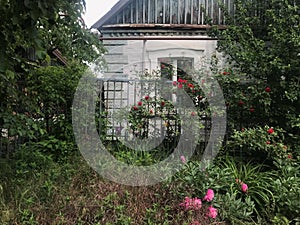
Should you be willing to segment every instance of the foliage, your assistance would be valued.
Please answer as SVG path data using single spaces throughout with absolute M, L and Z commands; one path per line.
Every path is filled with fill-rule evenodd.
M 183 198 L 185 196 L 192 196 L 196 197 L 203 196 L 205 192 L 209 187 L 215 190 L 216 199 L 214 201 L 214 205 L 219 209 L 221 218 L 223 220 L 228 220 L 232 222 L 239 221 L 247 221 L 249 222 L 263 218 L 271 218 L 276 210 L 274 206 L 276 204 L 274 195 L 272 191 L 273 180 L 276 176 L 275 171 L 264 171 L 265 168 L 259 165 L 249 163 L 245 164 L 242 162 L 238 163 L 233 158 L 225 157 L 220 157 L 215 165 L 208 165 L 205 170 L 202 170 L 203 166 L 198 162 L 193 161 L 186 163 L 183 169 L 174 176 L 170 181 L 169 185 L 174 194 Z M 246 184 L 246 189 L 242 186 Z
M 250 196 L 248 196 L 244 199 L 238 197 L 236 193 L 230 193 L 228 192 L 224 195 L 220 195 L 218 199 L 215 201 L 219 202 L 217 204 L 220 209 L 220 215 L 223 220 L 226 220 L 231 222 L 231 224 L 237 224 L 236 221 L 247 221 L 252 216 L 255 206 L 253 201 L 252 201 Z
M 156 96 L 151 97 L 146 95 L 145 98 L 138 102 L 137 105 L 133 106 L 130 111 L 128 120 L 133 133 L 137 136 L 143 138 L 154 135 L 155 136 L 157 132 L 154 124 L 151 132 L 151 128 L 149 122 L 151 118 L 159 117 L 162 121 L 167 129 L 166 133 L 169 140 L 173 136 L 177 136 L 180 129 L 180 122 L 176 111 L 173 106 L 172 102 Z
M 278 213 L 278 217 L 283 216 L 290 221 L 299 221 L 300 208 L 298 202 L 296 202 L 300 197 L 300 190 L 299 186 L 300 178 L 299 173 L 300 169 L 299 160 L 298 162 L 293 159 L 279 159 L 275 162 L 278 169 L 276 176 L 272 183 L 271 189 L 274 195 L 275 199 L 275 206 Z
M 249 202 L 250 200 L 254 203 L 255 207 L 253 210 L 257 213 L 258 216 L 262 216 L 269 215 L 273 209 L 275 202 L 273 194 L 270 190 L 273 180 L 275 176 L 274 172 L 270 171 L 263 171 L 265 168 L 261 165 L 253 165 L 253 163 L 237 163 L 234 159 L 226 158 L 220 162 L 222 168 L 228 168 L 232 174 L 232 178 L 235 178 L 235 184 L 231 185 L 230 189 L 232 194 L 238 194 L 238 196 L 246 194 L 246 198 L 249 197 Z M 247 184 L 247 189 L 243 192 L 242 184 Z
M 254 121 L 258 121 L 262 126 L 266 125 L 267 120 L 269 126 L 280 127 L 287 131 L 288 134 L 299 138 L 299 129 L 298 125 L 299 111 L 299 76 L 300 64 L 299 60 L 300 42 L 300 28 L 298 25 L 300 21 L 299 10 L 299 2 L 287 0 L 249 1 L 235 0 L 236 12 L 233 17 L 227 13 L 226 20 L 228 24 L 228 28 L 220 31 L 214 30 L 211 33 L 219 38 L 218 47 L 219 51 L 225 53 L 232 69 L 240 78 L 244 80 L 239 89 L 234 88 L 230 98 L 227 98 L 231 105 L 230 99 L 236 100 L 239 95 L 244 104 L 240 104 L 244 110 L 239 119 L 246 125 L 246 120 L 243 120 L 243 115 L 248 114 L 246 111 L 253 107 L 250 124 Z M 231 82 L 229 73 L 226 79 Z M 234 106 L 238 102 L 233 102 Z
M 90 33 L 86 28 L 81 16 L 85 8 L 85 0 L 73 0 L 68 2 L 60 0 L 51 1 L 51 2 L 43 0 L 33 1 L 34 0 L 13 1 L 3 0 L 0 7 L 1 21 L 1 33 L 0 37 L 1 49 L 1 59 L 0 71 L 3 72 L 8 69 L 14 72 L 14 67 L 26 68 L 30 61 L 26 56 L 26 52 L 30 49 L 35 49 L 36 53 L 37 59 L 44 60 L 49 50 L 56 48 L 60 49 L 64 56 L 68 59 L 76 58 L 81 62 L 89 62 L 95 59 L 103 50 L 100 43 L 95 36 Z
M 86 64 L 98 60 L 97 64 L 100 65 L 102 61 L 101 57 L 104 50 L 96 35 L 92 34 L 85 26 L 81 16 L 85 9 L 85 0 L 66 1 L 61 0 L 49 1 L 41 0 L 35 1 L 31 0 L 15 1 L 2 0 L 0 6 L 1 23 L 0 46 L 0 93 L 1 103 L 0 112 L 1 142 L 5 142 L 8 153 L 9 146 L 26 141 L 36 139 L 50 131 L 50 125 L 59 137 L 60 128 L 69 127 L 61 131 L 68 133 L 65 137 L 70 135 L 70 126 L 61 125 L 66 121 L 70 121 L 70 108 L 75 88 Z M 53 50 L 59 50 L 63 56 L 57 58 L 53 55 Z M 64 68 L 60 67 L 60 58 L 68 64 Z M 50 66 L 55 64 L 57 67 Z
M 289 146 L 285 144 L 284 140 L 284 136 L 285 132 L 281 129 L 277 128 L 273 128 L 266 126 L 263 127 L 257 126 L 253 128 L 243 128 L 239 131 L 234 131 L 230 138 L 224 147 L 226 152 L 233 154 L 237 157 L 243 158 L 250 159 L 259 163 L 269 164 L 272 165 L 274 159 L 292 157 L 293 153 Z
M 144 151 L 141 149 L 135 150 L 128 147 L 124 145 L 118 141 L 114 143 L 108 144 L 106 147 L 109 152 L 118 160 L 127 164 L 131 165 L 146 166 L 151 165 L 158 161 L 159 157 L 162 157 L 162 155 L 156 153 L 158 152 L 154 150 L 150 151 Z

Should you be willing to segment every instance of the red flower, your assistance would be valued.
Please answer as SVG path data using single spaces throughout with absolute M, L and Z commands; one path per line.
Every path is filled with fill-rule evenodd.
M 142 102 L 140 102 L 142 101 L 138 102 L 138 106 L 142 106 Z
M 272 128 L 268 129 L 267 133 L 268 131 L 268 134 L 271 134 L 275 131 L 273 130 L 275 129 Z
M 149 96 L 145 96 L 145 100 L 148 100 L 149 98 Z
M 138 110 L 138 107 L 137 106 L 133 106 L 133 110 L 136 110 L 134 111 Z
M 292 155 L 290 154 L 288 154 L 287 158 L 290 159 L 292 159 Z
M 191 115 L 194 116 L 197 114 L 195 112 L 191 112 Z
M 252 106 L 249 110 L 252 114 L 255 110 Z
M 173 86 L 175 86 L 177 85 L 177 81 L 173 81 L 172 85 L 173 83 Z
M 270 91 L 271 93 L 271 88 L 269 87 L 267 87 L 266 86 L 265 91 L 269 93 Z
M 179 83 L 183 83 L 183 81 L 180 77 L 178 80 Z
M 189 88 L 194 88 L 194 85 L 190 83 L 188 85 Z
M 266 141 L 266 144 L 270 145 L 268 144 L 272 143 L 270 141 Z
M 162 108 L 165 104 L 165 102 L 163 100 L 161 103 Z
M 153 110 L 151 108 L 150 113 L 151 114 L 153 114 Z
M 244 103 L 241 99 L 238 103 L 239 107 L 240 106 L 244 105 Z
M 164 69 L 165 67 L 165 65 L 163 64 L 161 64 L 161 69 Z
M 178 85 L 178 89 L 179 87 L 180 89 L 183 87 L 182 83 L 179 83 Z

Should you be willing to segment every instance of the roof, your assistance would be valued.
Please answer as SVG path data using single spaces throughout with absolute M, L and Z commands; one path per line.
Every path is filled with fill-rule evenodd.
M 91 28 L 95 28 L 98 29 L 98 28 L 103 26 L 105 23 L 106 22 L 110 19 L 112 15 L 116 15 L 117 13 L 123 9 L 123 7 L 127 5 L 131 0 L 119 0 L 111 9 L 111 10 L 107 13 L 94 24 L 93 24 Z
M 198 29 L 211 24 L 219 26 L 226 26 L 225 16 L 222 7 L 226 7 L 230 13 L 234 13 L 234 0 L 225 0 L 220 3 L 219 0 L 184 0 L 186 1 L 178 0 L 120 0 L 111 8 L 112 9 L 96 22 L 92 27 L 102 31 L 106 29 L 111 29 L 126 28 L 131 29 L 144 28 L 148 29 L 153 26 L 157 29 L 166 28 L 190 28 L 191 25 Z

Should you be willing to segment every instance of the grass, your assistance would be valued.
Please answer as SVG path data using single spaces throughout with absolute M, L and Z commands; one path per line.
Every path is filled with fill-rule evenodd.
M 76 154 L 60 162 L 55 162 L 51 157 L 36 153 L 21 153 L 15 158 L 8 161 L 6 159 L 1 161 L 0 182 L 0 222 L 4 225 L 25 225 L 30 224 L 44 225 L 48 224 L 55 225 L 81 225 L 89 224 L 93 225 L 102 224 L 118 224 L 122 225 L 131 224 L 184 224 L 188 217 L 179 207 L 178 205 L 181 200 L 166 190 L 162 184 L 158 184 L 154 186 L 140 187 L 133 187 L 121 185 L 104 179 L 91 169 L 80 155 Z

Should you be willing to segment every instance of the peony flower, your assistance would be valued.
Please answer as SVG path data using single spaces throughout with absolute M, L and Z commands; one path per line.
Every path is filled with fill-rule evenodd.
M 196 209 L 200 209 L 202 207 L 202 203 L 201 199 L 197 198 L 194 198 L 193 201 L 193 208 Z
M 202 224 L 198 221 L 193 221 L 193 222 L 188 225 L 200 225 Z
M 272 128 L 268 129 L 267 133 L 268 131 L 268 134 L 271 134 L 275 131 L 273 130 L 275 129 Z
M 138 106 L 142 106 L 142 102 L 140 102 L 142 101 L 138 102 Z
M 242 182 L 241 189 L 245 194 L 247 192 L 248 188 L 247 184 L 243 183 Z
M 148 94 L 146 97 L 145 95 L 145 100 L 148 100 L 149 98 Z
M 133 106 L 133 110 L 138 110 L 138 107 L 137 106 Z
M 211 206 L 210 205 L 208 209 L 209 211 L 207 215 L 209 217 L 215 219 L 217 216 L 217 209 Z
M 186 163 L 186 160 L 184 156 L 181 156 L 180 159 L 182 162 L 182 163 Z
M 266 86 L 265 91 L 269 93 L 270 91 L 271 93 L 271 88 L 269 87 L 267 87 Z
M 182 83 L 179 83 L 178 85 L 178 89 L 179 87 L 180 89 L 183 87 Z
M 212 189 L 208 189 L 206 194 L 203 199 L 205 201 L 212 201 L 212 200 L 214 197 L 214 191 Z
M 185 198 L 184 202 L 179 204 L 179 205 L 184 207 L 186 211 L 187 210 L 196 210 L 201 209 L 202 205 L 202 203 L 201 199 L 196 198 L 192 198 L 186 197 Z

